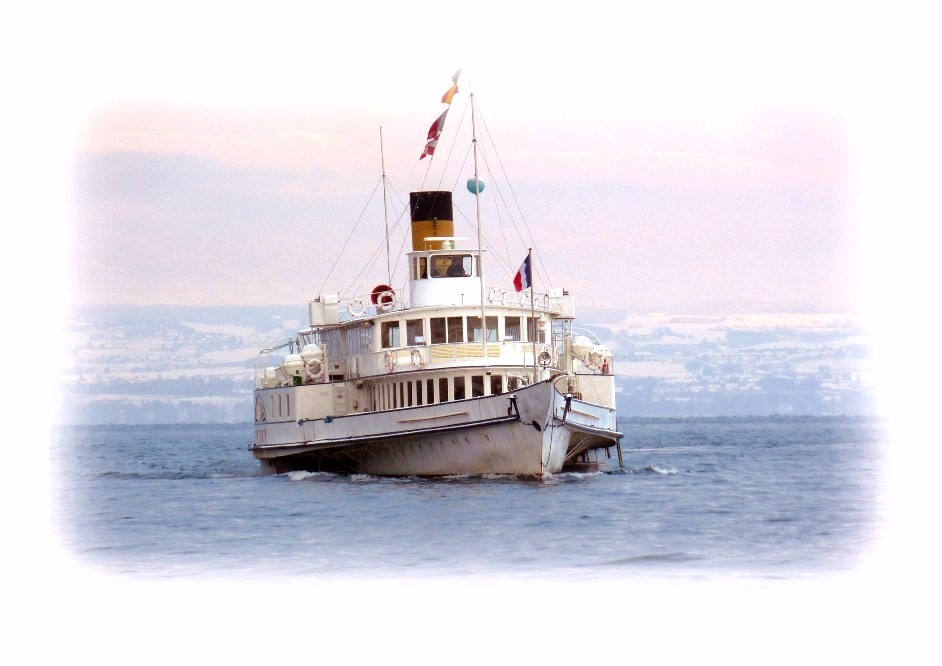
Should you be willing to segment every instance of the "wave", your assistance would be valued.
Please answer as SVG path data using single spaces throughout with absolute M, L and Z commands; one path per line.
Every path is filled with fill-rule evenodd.
M 602 563 L 602 566 L 616 566 L 641 564 L 680 563 L 694 561 L 702 559 L 702 557 L 680 552 L 673 553 L 653 554 L 646 554 L 622 558 Z
M 663 475 L 674 475 L 678 473 L 678 470 L 672 467 L 656 464 L 644 467 L 643 470 L 648 472 L 652 472 Z

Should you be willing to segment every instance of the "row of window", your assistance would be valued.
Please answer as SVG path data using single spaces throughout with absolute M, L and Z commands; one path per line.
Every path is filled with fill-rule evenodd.
M 509 316 L 487 316 L 482 327 L 482 318 L 478 316 L 455 316 L 386 321 L 381 323 L 381 348 L 394 348 L 403 346 L 403 328 L 405 333 L 405 346 L 451 343 L 489 341 L 533 341 L 536 330 L 537 341 L 541 343 L 546 341 L 545 331 L 536 328 L 533 317 Z M 524 320 L 526 324 L 526 338 L 523 337 Z
M 473 375 L 467 376 L 444 377 L 392 382 L 376 385 L 372 389 L 373 409 L 377 411 L 433 404 L 489 395 L 495 395 L 516 390 L 521 387 L 521 379 L 514 377 L 507 377 L 498 374 L 486 375 Z
M 518 377 L 506 377 L 501 374 L 484 375 L 472 374 L 468 376 L 443 377 L 391 382 L 372 386 L 372 402 L 374 411 L 379 411 L 417 406 L 428 405 L 489 395 L 496 395 L 521 388 L 522 382 Z M 291 396 L 287 393 L 269 394 L 267 404 L 262 403 L 262 409 L 256 412 L 256 421 L 291 418 Z

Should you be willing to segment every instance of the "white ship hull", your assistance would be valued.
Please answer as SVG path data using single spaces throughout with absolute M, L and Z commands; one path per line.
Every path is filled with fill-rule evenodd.
M 545 381 L 510 393 L 411 408 L 358 414 L 326 419 L 257 424 L 253 454 L 276 473 L 297 469 L 360 473 L 384 476 L 421 476 L 514 474 L 538 477 L 559 472 L 569 462 L 592 467 L 599 451 L 615 445 L 622 434 L 616 431 L 614 410 L 576 400 L 560 392 L 552 382 Z

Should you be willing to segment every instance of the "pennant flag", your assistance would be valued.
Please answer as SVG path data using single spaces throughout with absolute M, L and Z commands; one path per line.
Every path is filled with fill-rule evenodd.
M 436 121 L 431 126 L 427 135 L 428 140 L 437 140 L 440 134 L 443 130 L 446 116 L 447 116 L 448 110 L 446 109 Z
M 459 69 L 452 77 L 453 84 L 445 94 L 442 98 L 441 102 L 450 105 L 454 96 L 458 91 L 457 81 L 462 69 Z
M 429 130 L 427 137 L 427 143 L 419 159 L 423 159 L 426 156 L 433 155 L 440 135 L 444 128 L 444 123 L 449 109 L 447 108 L 432 125 Z M 441 102 L 450 105 L 454 96 L 458 91 L 457 81 L 462 69 L 458 69 L 452 77 L 453 84 L 442 98 Z
M 530 261 L 530 257 L 529 254 L 520 267 L 513 281 L 516 292 L 520 292 L 532 286 L 532 277 Z
M 433 155 L 439 137 L 444 127 L 444 123 L 448 112 L 447 108 L 436 121 L 432 125 L 429 130 L 427 138 L 427 143 L 423 152 L 419 159 L 423 159 L 426 155 Z
M 428 141 L 422 154 L 419 159 L 423 159 L 425 156 L 429 156 L 434 155 L 434 152 L 437 145 L 437 139 L 433 139 Z

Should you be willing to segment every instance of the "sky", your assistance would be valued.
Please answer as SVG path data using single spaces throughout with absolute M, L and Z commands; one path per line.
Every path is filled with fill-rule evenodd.
M 397 258 L 402 229 L 395 225 L 409 192 L 438 182 L 448 158 L 447 189 L 457 186 L 458 233 L 474 238 L 474 203 L 461 184 L 474 173 L 468 161 L 458 170 L 469 144 L 468 92 L 474 92 L 492 147 L 480 140 L 489 167 L 504 166 L 510 185 L 484 171 L 483 228 L 490 245 L 488 283 L 506 288 L 531 243 L 540 259 L 540 286 L 569 287 L 581 305 L 635 310 L 718 309 L 853 311 L 861 308 L 864 234 L 861 203 L 862 128 L 879 60 L 866 33 L 887 17 L 803 4 L 759 10 L 746 3 L 700 7 L 687 2 L 654 9 L 626 5 L 615 21 L 605 5 L 546 5 L 538 11 L 483 2 L 470 9 L 419 3 L 376 10 L 377 17 L 364 25 L 356 7 L 291 12 L 298 20 L 281 20 L 282 11 L 249 17 L 238 6 L 198 5 L 194 13 L 171 4 L 149 17 L 111 6 L 110 21 L 127 29 L 93 39 L 72 69 L 75 98 L 66 171 L 71 178 L 65 260 L 72 304 L 303 304 L 323 291 L 355 295 L 385 280 L 385 261 L 374 257 L 384 235 L 379 129 L 390 187 L 393 261 Z M 463 70 L 436 160 L 418 160 L 428 127 L 444 108 L 439 101 L 456 69 Z M 518 213 L 513 222 L 494 204 L 495 196 L 514 199 Z
M 453 112 L 460 111 L 473 90 L 553 286 L 572 287 L 578 304 L 631 310 L 751 306 L 863 312 L 873 327 L 896 444 L 887 454 L 888 521 L 865 578 L 771 592 L 790 609 L 848 597 L 885 609 L 914 608 L 906 591 L 936 584 L 923 491 L 936 486 L 938 448 L 922 417 L 935 413 L 937 390 L 912 390 L 940 373 L 934 347 L 939 213 L 938 44 L 934 20 L 921 2 L 855 4 L 842 2 L 476 3 L 415 2 L 360 4 L 205 2 L 120 3 L 91 1 L 80 3 L 20 3 L 5 9 L 0 39 L 5 97 L 0 123 L 5 241 L 2 245 L 6 306 L 19 326 L 6 326 L 11 359 L 8 404 L 20 405 L 19 424 L 42 422 L 43 400 L 21 400 L 49 392 L 43 381 L 58 366 L 58 318 L 70 305 L 107 303 L 226 304 L 303 303 L 323 291 L 344 291 L 364 264 L 352 254 L 327 280 L 334 257 L 363 212 L 354 247 L 375 249 L 382 237 L 382 211 L 367 203 L 379 179 L 378 128 L 383 126 L 387 174 L 401 197 L 422 184 L 426 165 L 417 159 L 454 71 L 463 68 Z M 133 591 L 96 577 L 78 584 L 69 565 L 58 560 L 41 574 L 50 595 L 129 600 Z M 8 523 L 24 542 L 44 544 L 47 550 L 23 549 L 7 570 L 32 572 L 34 552 L 55 552 L 54 540 L 32 511 Z M 42 515 L 49 499 L 31 473 L 4 489 Z M 523 244 L 505 229 L 512 243 L 493 272 L 508 285 Z M 69 617 L 70 645 L 100 649 L 99 634 Z M 23 447 L 16 468 L 41 471 L 48 462 L 41 447 Z M 28 574 L 12 592 L 27 616 L 39 598 Z M 858 612 L 853 634 L 896 635 Z M 666 611 L 664 595 L 631 589 Z M 896 628 L 919 628 L 919 618 L 897 618 Z M 485 215 L 488 237 L 504 228 Z M 657 638 L 674 641 L 673 631 L 655 627 Z M 23 632 L 37 644 L 45 640 L 35 629 Z

